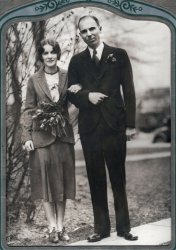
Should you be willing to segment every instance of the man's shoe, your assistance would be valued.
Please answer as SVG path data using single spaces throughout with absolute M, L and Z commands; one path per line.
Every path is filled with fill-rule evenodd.
M 134 236 L 130 233 L 129 232 L 127 233 L 117 233 L 117 236 L 123 237 L 127 240 L 132 241 L 138 240 L 138 236 Z
M 110 236 L 110 233 L 105 234 L 101 234 L 95 233 L 93 234 L 87 238 L 88 242 L 96 242 L 102 240 L 104 238 L 106 238 Z

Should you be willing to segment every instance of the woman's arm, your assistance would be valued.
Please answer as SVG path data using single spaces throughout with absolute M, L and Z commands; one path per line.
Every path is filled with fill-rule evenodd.
M 72 93 L 76 94 L 78 91 L 82 89 L 82 86 L 79 84 L 74 84 L 70 86 L 67 90 L 71 92 Z
M 32 116 L 36 108 L 37 104 L 37 99 L 36 94 L 33 83 L 32 78 L 30 78 L 27 85 L 26 99 L 25 104 L 25 108 L 23 114 L 23 130 L 22 141 L 25 145 L 27 141 L 32 141 Z M 27 146 L 26 150 L 28 148 L 34 148 L 30 145 L 34 144 L 28 142 L 27 145 L 29 146 Z

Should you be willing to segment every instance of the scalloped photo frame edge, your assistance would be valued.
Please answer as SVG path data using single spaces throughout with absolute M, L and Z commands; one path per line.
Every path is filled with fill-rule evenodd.
M 1 177 L 1 225 L 1 229 L 5 224 L 5 192 L 5 177 L 5 172 L 4 168 L 6 159 L 5 154 L 6 141 L 5 134 L 5 123 L 3 117 L 5 117 L 5 91 L 3 87 L 3 82 L 5 81 L 4 64 L 4 45 L 3 41 L 5 36 L 6 29 L 11 23 L 19 21 L 39 20 L 45 18 L 45 19 L 70 9 L 78 7 L 86 6 L 99 7 L 117 13 L 117 15 L 122 16 L 128 19 L 137 20 L 149 20 L 162 22 L 168 26 L 171 32 L 171 106 L 172 138 L 175 138 L 175 93 L 176 71 L 175 69 L 176 65 L 176 17 L 173 13 L 161 7 L 155 6 L 154 4 L 132 0 L 45 0 L 36 2 L 24 4 L 9 11 L 0 17 L 0 25 L 1 35 L 0 33 L 1 48 L 0 53 L 1 57 L 0 63 L 1 67 L 1 86 L 0 84 L 1 92 L 1 167 L 0 171 Z M 172 174 L 171 178 L 172 194 L 172 245 L 172 249 L 176 249 L 175 240 L 175 140 L 172 140 L 171 155 L 171 160 Z M 1 249 L 6 249 L 4 242 L 5 234 L 4 230 L 1 230 Z M 155 248 L 153 245 L 151 248 Z

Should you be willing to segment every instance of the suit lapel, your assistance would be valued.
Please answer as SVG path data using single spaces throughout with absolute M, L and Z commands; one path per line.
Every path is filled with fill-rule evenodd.
M 64 69 L 59 69 L 59 89 L 60 99 L 65 93 L 65 91 L 67 87 L 67 75 L 66 71 L 62 70 Z
M 102 78 L 108 67 L 108 65 L 106 61 L 108 56 L 108 55 L 113 53 L 113 48 L 109 47 L 108 45 L 104 44 L 104 47 L 102 55 L 100 62 L 100 66 L 98 77 L 99 79 Z M 92 62 L 92 60 L 90 54 L 89 49 L 87 48 L 84 53 L 83 56 L 83 60 L 82 60 L 84 68 L 86 69 L 87 73 L 91 75 L 96 79 L 97 79 L 97 72 Z
M 105 44 L 104 43 L 104 47 L 102 55 L 100 62 L 100 69 L 99 78 L 103 78 L 102 77 L 107 69 L 109 67 L 107 67 L 108 65 L 106 61 L 107 59 L 109 54 L 113 53 L 113 52 L 112 48 Z
M 46 94 L 48 98 L 52 101 L 52 97 L 51 96 L 50 91 L 47 84 L 44 71 L 43 72 L 43 68 L 41 68 L 38 73 L 38 84 L 44 93 Z
M 52 102 L 52 99 L 49 88 L 46 81 L 45 74 L 43 70 L 43 68 L 41 68 L 38 73 L 38 84 L 42 90 L 47 96 Z M 59 89 L 60 98 L 63 94 L 64 91 L 65 93 L 65 88 L 67 87 L 66 84 L 66 75 L 67 77 L 66 71 L 65 71 L 61 69 L 59 69 L 59 84 L 58 91 Z
M 95 67 L 94 67 L 90 53 L 88 48 L 87 48 L 84 53 L 83 56 L 83 60 L 82 60 L 84 68 L 85 68 L 87 73 L 91 75 L 95 78 L 97 78 L 96 71 Z

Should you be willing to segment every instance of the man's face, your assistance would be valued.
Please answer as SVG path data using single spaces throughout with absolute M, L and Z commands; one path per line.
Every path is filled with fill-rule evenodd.
M 100 41 L 101 27 L 98 26 L 94 19 L 90 17 L 87 17 L 80 21 L 79 26 L 80 31 L 80 35 L 84 41 L 89 47 L 93 49 L 97 48 L 100 43 Z

